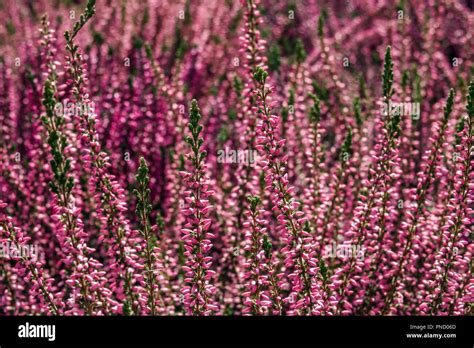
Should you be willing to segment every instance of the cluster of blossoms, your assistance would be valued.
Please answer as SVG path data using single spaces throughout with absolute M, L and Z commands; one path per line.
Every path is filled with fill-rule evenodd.
M 472 228 L 474 191 L 473 153 L 474 88 L 472 8 L 464 1 L 415 2 L 360 1 L 338 2 L 309 0 L 175 1 L 131 1 L 119 3 L 70 2 L 4 0 L 0 6 L 0 57 L 0 315 L 472 315 L 474 297 Z M 222 155 L 228 152 L 252 155 L 252 160 Z M 27 254 L 33 245 L 40 253 Z

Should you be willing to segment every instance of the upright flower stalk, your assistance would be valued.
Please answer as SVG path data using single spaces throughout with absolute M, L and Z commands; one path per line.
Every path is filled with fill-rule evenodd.
M 146 290 L 148 297 L 148 301 L 149 311 L 151 315 L 156 315 L 164 305 L 159 289 L 160 285 L 156 275 L 161 272 L 163 267 L 158 257 L 160 251 L 157 245 L 156 229 L 151 228 L 149 218 L 152 207 L 150 203 L 150 190 L 148 186 L 150 181 L 148 173 L 149 171 L 147 164 L 144 158 L 140 158 L 140 163 L 136 177 L 138 187 L 135 191 L 137 198 L 136 214 L 139 218 L 141 227 L 139 231 L 143 240 L 141 246 L 144 262 L 144 283 L 143 285 Z
M 368 193 L 359 197 L 360 201 L 355 209 L 355 213 L 349 231 L 345 232 L 346 244 L 361 247 L 367 239 L 372 240 L 377 239 L 377 231 L 371 231 L 372 227 L 371 222 L 375 217 L 379 218 L 381 210 L 383 214 L 383 206 L 387 203 L 387 199 L 380 198 L 388 194 L 385 182 L 389 181 L 397 162 L 398 150 L 398 136 L 400 132 L 400 114 L 392 114 L 388 108 L 384 122 L 379 121 L 382 133 L 379 138 L 379 142 L 376 147 L 375 164 L 374 168 L 369 169 L 369 177 L 367 181 Z M 345 294 L 363 284 L 362 273 L 362 262 L 353 255 L 348 262 L 334 272 L 331 288 L 340 295 L 336 310 L 336 314 L 350 314 L 354 306 L 362 304 L 360 298 L 351 303 Z M 390 45 L 386 50 L 382 77 L 383 101 L 386 105 L 390 105 L 393 92 L 393 65 Z M 380 187 L 385 190 L 380 192 Z
M 266 228 L 264 227 L 264 221 L 259 215 L 263 212 L 259 211 L 260 199 L 258 196 L 248 196 L 249 206 L 249 210 L 247 211 L 248 221 L 244 222 L 244 226 L 247 230 L 245 233 L 245 240 L 244 251 L 247 256 L 244 265 L 246 272 L 244 276 L 246 291 L 242 294 L 245 298 L 244 302 L 245 306 L 243 313 L 257 315 L 267 314 L 272 305 L 272 302 L 269 296 L 268 291 L 269 282 L 267 272 L 267 268 L 266 251 L 264 247 L 264 243 L 266 234 Z
M 113 176 L 108 173 L 107 169 L 110 165 L 107 154 L 102 151 L 95 126 L 96 118 L 93 108 L 87 108 L 87 112 L 76 114 L 76 121 L 79 127 L 80 139 L 85 148 L 81 158 L 91 176 L 89 185 L 97 204 L 97 209 L 101 224 L 101 239 L 106 247 L 107 252 L 112 259 L 117 259 L 110 265 L 113 270 L 110 275 L 116 282 L 113 289 L 119 299 L 126 298 L 123 308 L 123 313 L 128 314 L 132 313 L 139 314 L 144 303 L 141 288 L 134 285 L 137 280 L 137 271 L 143 267 L 136 252 L 135 243 L 135 237 L 123 213 L 126 209 L 123 190 Z M 87 77 L 84 67 L 83 58 L 79 48 L 74 42 L 74 38 L 95 13 L 95 0 L 89 0 L 84 13 L 80 17 L 79 21 L 75 23 L 72 30 L 65 32 L 66 46 L 69 55 L 67 59 L 67 73 L 72 77 L 69 81 L 74 98 L 79 105 L 91 106 L 87 86 Z
M 462 278 L 472 273 L 472 261 L 462 256 L 464 249 L 472 253 L 472 245 L 469 245 L 469 228 L 472 224 L 472 203 L 474 196 L 474 190 L 472 186 L 474 175 L 472 170 L 473 164 L 474 143 L 473 138 L 474 106 L 474 82 L 470 81 L 467 98 L 467 116 L 464 120 L 464 126 L 458 135 L 462 140 L 455 148 L 459 152 L 455 162 L 456 169 L 454 177 L 454 191 L 450 198 L 449 213 L 445 224 L 442 228 L 442 245 L 435 258 L 435 264 L 433 269 L 430 273 L 434 276 L 427 285 L 433 291 L 428 293 L 420 308 L 423 313 L 435 315 L 447 314 L 453 311 L 459 315 L 469 299 L 463 297 L 471 285 L 468 281 L 469 277 Z M 448 101 L 445 111 L 445 119 L 452 106 L 452 101 Z
M 50 164 L 53 177 L 50 183 L 50 187 L 55 196 L 53 209 L 57 230 L 57 238 L 61 246 L 61 251 L 65 257 L 64 264 L 70 267 L 67 283 L 71 290 L 71 297 L 68 301 L 70 308 L 65 314 L 103 314 L 105 310 L 111 309 L 108 302 L 109 295 L 108 290 L 103 288 L 105 283 L 104 272 L 98 270 L 102 265 L 89 255 L 95 250 L 86 245 L 85 239 L 87 235 L 83 229 L 83 223 L 80 217 L 80 211 L 75 205 L 73 194 L 74 178 L 71 172 L 72 161 L 69 155 L 68 141 L 64 133 L 66 119 L 62 116 L 56 116 L 57 94 L 57 81 L 56 66 L 51 54 L 47 54 L 48 60 L 48 75 L 44 85 L 43 102 L 45 113 L 41 119 L 48 135 L 48 141 L 51 151 L 51 159 Z M 49 29 L 46 17 L 43 21 L 43 32 L 46 44 L 49 39 Z
M 342 209 L 342 201 L 341 197 L 345 186 L 345 182 L 349 173 L 347 169 L 349 166 L 350 159 L 352 154 L 351 145 L 352 147 L 352 129 L 348 128 L 347 134 L 341 147 L 339 156 L 340 160 L 334 176 L 334 181 L 331 188 L 330 186 L 332 196 L 329 200 L 328 205 L 324 212 L 322 219 L 319 219 L 319 223 L 316 227 L 318 232 L 321 236 L 319 243 L 320 250 L 325 246 L 325 242 L 329 236 L 335 241 L 338 239 L 338 232 L 339 228 L 338 223 L 338 214 Z M 337 215 L 333 218 L 334 214 Z
M 281 253 L 286 254 L 285 265 L 291 272 L 288 276 L 291 282 L 289 295 L 286 301 L 290 307 L 288 314 L 322 314 L 322 307 L 320 284 L 316 277 L 318 273 L 318 262 L 316 258 L 311 234 L 303 229 L 303 225 L 306 220 L 303 213 L 298 209 L 298 204 L 292 196 L 293 188 L 289 185 L 286 167 L 288 156 L 283 154 L 282 150 L 285 140 L 278 137 L 277 128 L 281 119 L 271 111 L 272 105 L 270 99 L 271 89 L 265 84 L 268 74 L 262 67 L 258 67 L 254 75 L 259 87 L 256 92 L 258 100 L 258 107 L 255 111 L 259 113 L 259 119 L 257 125 L 257 143 L 256 147 L 264 159 L 261 163 L 266 174 L 265 179 L 267 190 L 270 190 L 272 203 L 278 214 L 279 229 L 281 237 L 285 243 Z
M 241 50 L 244 56 L 242 71 L 243 77 L 242 81 L 238 79 L 234 79 L 234 88 L 239 95 L 242 105 L 236 124 L 238 141 L 239 147 L 251 151 L 255 150 L 256 140 L 256 129 L 257 119 L 253 110 L 256 104 L 256 99 L 255 92 L 257 85 L 253 75 L 258 66 L 265 63 L 265 58 L 263 54 L 265 41 L 261 37 L 259 26 L 262 22 L 259 12 L 257 8 L 258 0 L 247 0 L 243 1 L 245 8 L 245 24 L 241 38 L 242 46 Z M 247 162 L 240 164 L 238 180 L 239 184 L 238 199 L 238 213 L 237 217 L 239 226 L 241 227 L 244 219 L 245 203 L 246 197 L 255 193 L 258 186 L 258 173 L 255 164 Z
M 29 290 L 33 295 L 38 294 L 42 296 L 44 307 L 41 309 L 46 311 L 47 314 L 58 315 L 62 314 L 58 304 L 56 303 L 54 295 L 54 289 L 52 286 L 53 279 L 48 277 L 45 273 L 43 264 L 39 259 L 34 260 L 29 255 L 19 255 L 18 260 L 28 271 L 29 279 L 33 288 Z M 0 211 L 0 243 L 9 242 L 19 250 L 29 242 L 31 238 L 24 235 L 20 228 L 14 226 L 12 218 Z M 0 209 L 2 210 L 7 206 L 4 202 L 0 201 Z
M 306 163 L 308 174 L 305 191 L 305 199 L 306 197 L 304 208 L 306 208 L 313 226 L 317 226 L 318 216 L 318 208 L 321 203 L 321 166 L 323 166 L 323 147 L 321 141 L 321 118 L 320 99 L 315 95 L 310 93 L 310 97 L 313 101 L 313 105 L 310 106 L 309 114 L 311 129 L 308 136 L 310 145 L 307 150 L 307 154 L 308 162 Z
M 396 292 L 401 293 L 403 285 L 399 283 L 402 271 L 407 265 L 411 261 L 414 251 L 412 247 L 414 241 L 418 237 L 418 225 L 420 220 L 426 212 L 425 206 L 426 197 L 435 178 L 435 175 L 440 158 L 439 152 L 444 141 L 444 137 L 450 115 L 453 109 L 454 97 L 454 90 L 451 89 L 448 96 L 444 110 L 444 114 L 438 134 L 434 142 L 433 147 L 427 154 L 427 161 L 418 178 L 418 182 L 415 193 L 412 197 L 412 202 L 407 213 L 408 221 L 403 224 L 400 239 L 401 241 L 400 246 L 402 250 L 395 272 L 392 274 L 388 289 L 382 314 L 386 313 L 389 311 Z
M 183 286 L 184 304 L 188 314 L 199 315 L 209 315 L 214 313 L 219 309 L 214 299 L 217 290 L 212 283 L 215 273 L 211 268 L 212 264 L 212 258 L 210 254 L 212 246 L 211 240 L 216 236 L 209 232 L 212 222 L 209 216 L 212 206 L 209 201 L 213 194 L 213 190 L 209 190 L 208 178 L 206 174 L 206 168 L 205 159 L 207 155 L 206 151 L 202 150 L 203 140 L 200 135 L 204 127 L 200 123 L 201 117 L 200 110 L 196 100 L 191 101 L 189 129 L 191 135 L 184 138 L 192 151 L 185 156 L 192 165 L 192 170 L 180 172 L 186 184 L 185 199 L 185 205 L 182 212 L 186 215 L 186 223 L 181 231 L 185 249 L 186 265 L 182 268 L 185 272 L 185 282 L 189 285 Z

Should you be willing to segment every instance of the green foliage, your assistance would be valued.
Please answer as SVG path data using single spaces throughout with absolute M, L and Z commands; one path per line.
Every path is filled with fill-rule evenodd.
M 395 114 L 390 117 L 389 130 L 389 134 L 390 138 L 392 138 L 397 137 L 400 133 L 400 127 L 401 117 L 399 113 Z
M 237 112 L 234 108 L 230 108 L 228 111 L 228 114 L 229 120 L 233 121 L 237 119 Z
M 12 21 L 11 20 L 7 20 L 9 21 L 6 21 L 6 27 L 8 35 L 12 36 L 15 35 L 16 31 L 16 29 Z
M 328 102 L 329 100 L 329 90 L 325 87 L 321 85 L 319 85 L 314 79 L 312 82 L 312 86 L 315 92 L 319 99 L 325 102 Z
M 295 100 L 296 100 L 295 96 L 295 92 L 294 88 L 291 88 L 289 94 L 288 105 L 290 106 L 294 106 L 295 104 Z
M 322 278 L 324 282 L 326 282 L 328 278 L 328 269 L 323 258 L 321 258 L 319 264 L 319 270 Z
M 149 21 L 150 16 L 149 13 L 149 9 L 150 8 L 146 7 L 143 13 L 142 21 L 141 24 L 143 28 Z
M 319 98 L 315 95 L 311 93 L 310 92 L 309 97 L 313 100 L 313 104 L 310 108 L 309 117 L 310 117 L 310 121 L 314 123 L 318 123 L 319 122 L 321 117 L 320 102 Z
M 410 73 L 408 69 L 407 71 L 406 68 L 403 72 L 402 77 L 402 81 L 401 85 L 403 90 L 405 90 L 408 85 L 409 79 L 410 78 L 409 73 Z
M 152 61 L 154 60 L 153 55 L 152 49 L 149 43 L 148 42 L 144 44 L 146 55 L 149 60 Z
M 398 4 L 397 5 L 397 10 L 401 10 L 404 11 L 405 9 L 405 0 L 400 0 Z
M 474 117 L 474 80 L 470 81 L 468 89 L 467 102 L 466 108 L 468 113 L 469 117 L 470 118 Z
M 193 129 L 198 129 L 199 125 L 199 122 L 202 116 L 201 116 L 199 107 L 197 102 L 194 98 L 191 103 L 190 114 L 190 121 L 192 122 L 189 124 L 193 126 Z M 192 134 L 199 134 L 200 132 L 200 130 L 199 130 L 195 133 Z
M 222 125 L 217 135 L 217 140 L 222 143 L 223 143 L 229 139 L 229 131 L 227 126 L 226 125 Z
M 264 190 L 266 186 L 265 177 L 265 173 L 264 171 L 260 171 L 259 178 L 259 184 L 260 190 Z
M 233 86 L 234 90 L 239 98 L 240 97 L 242 96 L 243 87 L 244 88 L 242 80 L 238 77 L 240 76 L 235 75 L 233 79 Z
M 232 19 L 229 24 L 229 32 L 233 34 L 236 32 L 237 28 L 238 28 L 243 16 L 243 11 L 241 10 L 239 10 L 235 16 Z
M 454 89 L 451 88 L 447 99 L 446 104 L 444 107 L 444 120 L 447 121 L 453 109 L 455 92 Z
M 140 37 L 136 35 L 133 35 L 132 39 L 133 47 L 134 49 L 139 50 L 143 47 L 144 43 L 143 39 Z
M 421 78 L 416 71 L 415 71 L 413 79 L 413 85 L 414 83 L 413 89 L 414 101 L 417 102 L 421 102 L 422 97 L 421 88 Z
M 320 39 L 322 39 L 324 35 L 324 25 L 327 19 L 328 15 L 327 11 L 324 7 L 318 19 L 318 35 Z
M 133 191 L 137 197 L 136 213 L 140 220 L 141 227 L 139 231 L 145 243 L 145 247 L 142 253 L 145 263 L 146 274 L 145 275 L 146 287 L 148 295 L 148 303 L 152 315 L 156 314 L 155 297 L 155 278 L 152 271 L 155 265 L 156 257 L 153 250 L 156 245 L 157 239 L 156 235 L 153 234 L 150 226 L 149 219 L 152 208 L 150 197 L 151 190 L 148 186 L 150 181 L 149 176 L 149 169 L 145 160 L 142 156 L 139 161 L 139 165 L 136 176 L 138 188 Z
M 360 98 L 358 97 L 356 97 L 353 102 L 354 115 L 355 117 L 357 126 L 360 127 L 362 126 L 363 122 L 361 115 L 361 111 Z
M 163 216 L 158 212 L 156 216 L 156 220 L 155 223 L 158 228 L 159 231 L 163 231 L 165 226 L 165 222 Z
M 104 43 L 105 41 L 104 36 L 99 32 L 95 31 L 94 30 L 92 34 L 93 38 L 93 41 L 98 45 L 100 45 Z
M 281 63 L 281 51 L 279 45 L 275 44 L 271 46 L 270 45 L 267 56 L 267 64 L 270 71 L 278 71 L 280 67 Z
M 42 103 L 47 113 L 40 118 L 47 131 L 48 135 L 47 140 L 51 150 L 52 159 L 50 164 L 53 174 L 53 180 L 48 184 L 53 193 L 57 194 L 61 205 L 66 206 L 68 203 L 68 198 L 74 186 L 73 178 L 68 176 L 71 166 L 71 160 L 65 157 L 64 151 L 68 144 L 66 136 L 62 133 L 62 127 L 64 123 L 64 117 L 61 115 L 56 115 L 55 108 L 58 102 L 56 95 L 57 91 L 56 86 L 56 74 L 50 73 L 44 84 L 43 91 L 43 96 Z
M 383 94 L 386 100 L 390 99 L 393 94 L 392 86 L 393 82 L 394 75 L 393 74 L 393 64 L 391 54 L 391 46 L 387 46 L 384 63 L 384 67 L 382 79 L 383 81 Z
M 253 74 L 255 80 L 261 84 L 264 84 L 268 75 L 268 73 L 260 66 L 258 66 L 254 75 Z
M 136 180 L 138 184 L 138 189 L 133 190 L 137 196 L 137 200 L 136 213 L 143 221 L 147 220 L 153 206 L 150 203 L 150 189 L 148 188 L 149 180 L 149 169 L 145 159 L 141 156 L 139 166 L 136 177 Z
M 190 48 L 188 43 L 185 39 L 183 35 L 182 30 L 178 25 L 176 25 L 175 30 L 174 40 L 174 44 L 173 49 L 174 49 L 175 57 L 174 58 L 179 61 L 183 59 L 184 56 L 189 49 Z
M 272 254 L 272 246 L 271 242 L 266 234 L 265 236 L 264 234 L 263 239 L 263 248 L 265 255 L 267 259 L 270 259 Z
M 190 145 L 193 151 L 193 156 L 191 159 L 195 167 L 200 167 L 202 161 L 207 155 L 206 151 L 202 151 L 200 150 L 204 140 L 200 136 L 203 126 L 199 124 L 201 117 L 200 110 L 196 100 L 194 98 L 191 103 L 190 114 L 190 121 L 188 127 L 191 133 L 192 137 L 186 136 L 184 140 Z
M 341 148 L 341 153 L 342 155 L 347 154 L 352 154 L 352 129 L 349 127 L 348 127 L 346 136 Z
M 184 17 L 184 24 L 185 26 L 189 26 L 192 22 L 191 12 L 190 5 L 191 7 L 191 2 L 190 0 L 186 0 L 185 6 Z
M 88 0 L 85 10 L 83 14 L 81 14 L 79 19 L 74 25 L 72 31 L 72 33 L 68 31 L 65 32 L 65 37 L 68 42 L 71 42 L 84 25 L 86 24 L 88 20 L 92 18 L 95 13 L 95 0 Z
M 306 59 L 307 55 L 307 53 L 304 47 L 303 41 L 300 39 L 299 38 L 296 42 L 295 49 L 296 62 L 299 64 L 301 64 Z
M 257 210 L 257 208 L 261 201 L 259 196 L 254 196 L 248 195 L 247 198 L 247 200 L 250 204 L 250 208 L 252 212 L 256 212 Z
M 460 144 L 462 139 L 461 138 L 459 135 L 464 129 L 465 123 L 463 118 L 460 118 L 457 123 L 456 126 L 455 141 L 455 145 L 456 145 Z

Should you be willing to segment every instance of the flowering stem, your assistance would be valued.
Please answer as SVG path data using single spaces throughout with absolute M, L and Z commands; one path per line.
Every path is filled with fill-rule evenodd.
M 266 230 L 261 226 L 261 221 L 258 216 L 259 215 L 258 206 L 260 202 L 260 198 L 257 196 L 249 196 L 248 199 L 250 205 L 248 213 L 249 217 L 249 222 L 243 225 L 247 228 L 251 228 L 246 233 L 246 243 L 245 250 L 248 254 L 245 264 L 246 264 L 248 272 L 246 275 L 247 280 L 246 285 L 248 296 L 247 294 L 248 310 L 255 315 L 260 315 L 265 314 L 266 306 L 262 306 L 262 295 L 265 290 L 265 280 L 263 272 L 262 262 L 266 260 L 262 258 L 265 254 L 263 248 L 263 232 Z
M 123 310 L 126 315 L 131 311 L 139 315 L 138 295 L 133 288 L 135 270 L 140 267 L 133 258 L 135 250 L 131 240 L 129 225 L 122 214 L 124 210 L 121 191 L 116 183 L 106 171 L 109 164 L 106 154 L 102 152 L 95 126 L 96 118 L 92 110 L 79 115 L 81 138 L 87 146 L 89 155 L 85 157 L 87 164 L 92 166 L 93 184 L 93 190 L 97 200 L 100 204 L 99 209 L 105 215 L 107 224 L 107 233 L 113 235 L 104 239 L 104 243 L 108 244 L 109 252 L 118 254 L 118 262 L 113 266 L 119 268 L 111 274 L 115 276 L 118 271 L 117 291 L 121 291 L 120 279 L 124 281 L 123 289 L 126 295 Z M 90 102 L 86 87 L 87 76 L 84 69 L 83 58 L 78 46 L 74 43 L 74 39 L 79 31 L 95 15 L 95 0 L 89 0 L 86 7 L 85 11 L 74 25 L 72 31 L 66 31 L 64 35 L 66 39 L 66 49 L 69 54 L 69 64 L 68 71 L 72 78 L 72 90 L 77 102 L 88 106 Z
M 295 209 L 296 205 L 291 196 L 292 189 L 287 187 L 287 175 L 284 171 L 287 156 L 280 158 L 281 149 L 285 140 L 277 140 L 275 129 L 279 121 L 277 116 L 271 114 L 267 99 L 270 93 L 270 89 L 266 87 L 266 80 L 268 73 L 261 67 L 257 67 L 254 77 L 260 86 L 256 92 L 260 105 L 260 111 L 262 118 L 258 127 L 258 140 L 260 144 L 258 148 L 266 158 L 266 165 L 271 172 L 266 179 L 267 183 L 274 189 L 276 198 L 273 205 L 282 213 L 278 218 L 288 234 L 287 240 L 288 256 L 287 266 L 296 266 L 296 275 L 302 283 L 302 288 L 294 278 L 294 286 L 290 299 L 293 295 L 302 296 L 302 304 L 297 303 L 296 309 L 306 312 L 320 309 L 314 306 L 313 297 L 321 297 L 319 291 L 313 286 L 309 268 L 311 268 L 311 273 L 316 273 L 318 265 L 313 258 L 314 252 L 310 243 L 304 247 L 301 245 L 303 241 L 312 239 L 311 235 L 301 228 L 300 223 L 304 222 L 303 213 Z
M 431 313 L 436 314 L 441 303 L 443 294 L 447 287 L 449 277 L 449 273 L 456 257 L 456 253 L 453 248 L 458 237 L 464 228 L 465 218 L 468 215 L 466 206 L 471 191 L 469 187 L 470 183 L 470 173 L 472 169 L 471 157 L 474 149 L 473 132 L 474 106 L 474 83 L 472 80 L 468 88 L 467 107 L 468 115 L 465 127 L 462 132 L 463 136 L 463 155 L 460 159 L 460 164 L 455 179 L 460 186 L 456 187 L 455 197 L 457 205 L 456 212 L 453 223 L 448 230 L 450 236 L 447 245 L 452 247 L 448 248 L 448 255 L 446 259 L 442 273 L 440 285 L 439 286 L 441 290 L 437 295 L 431 305 Z M 445 113 L 449 112 L 452 107 L 452 99 L 450 108 L 449 98 Z
M 369 178 L 370 188 L 367 198 L 364 198 L 363 205 L 360 215 L 354 218 L 358 222 L 355 226 L 355 231 L 351 231 L 352 235 L 355 236 L 355 245 L 360 245 L 364 241 L 366 236 L 364 232 L 370 224 L 370 218 L 372 210 L 376 203 L 376 194 L 380 187 L 384 179 L 391 169 L 389 164 L 390 162 L 389 155 L 396 144 L 397 137 L 400 131 L 399 127 L 400 115 L 394 115 L 389 111 L 386 119 L 383 125 L 382 146 L 377 163 L 377 169 L 374 174 L 373 178 Z M 392 83 L 393 85 L 393 64 L 391 56 L 391 48 L 389 45 L 386 50 L 382 78 L 384 102 L 390 105 L 390 100 L 393 94 Z M 356 265 L 356 258 L 352 257 L 347 269 L 343 274 L 342 284 L 339 289 L 340 300 L 337 305 L 337 313 L 341 312 L 345 298 L 344 294 Z
M 190 112 L 190 118 L 189 129 L 192 137 L 187 136 L 185 140 L 191 149 L 191 153 L 187 155 L 193 166 L 192 172 L 182 172 L 188 188 L 185 200 L 187 204 L 182 212 L 187 216 L 187 222 L 182 230 L 182 237 L 185 244 L 186 266 L 182 267 L 186 273 L 185 282 L 190 284 L 183 289 L 185 307 L 189 314 L 202 315 L 212 314 L 217 308 L 211 296 L 217 291 L 209 281 L 216 273 L 210 269 L 212 257 L 207 256 L 212 246 L 210 239 L 215 237 L 212 233 L 208 232 L 212 221 L 206 217 L 211 209 L 208 199 L 213 192 L 207 190 L 207 178 L 205 172 L 205 159 L 207 155 L 206 151 L 200 149 L 204 141 L 200 136 L 203 128 L 200 124 L 201 114 L 196 100 L 192 100 Z
M 42 295 L 44 299 L 48 305 L 49 310 L 51 314 L 56 315 L 60 314 L 57 305 L 53 301 L 53 295 L 49 289 L 47 284 L 41 276 L 41 264 L 33 262 L 26 257 L 21 255 L 20 261 L 30 272 L 32 278 L 34 282 L 39 288 Z M 7 239 L 13 244 L 19 246 L 21 245 L 14 227 L 6 220 L 0 217 L 0 226 L 1 228 L 7 236 Z M 0 209 L 3 204 L 0 200 Z
M 402 272 L 403 268 L 408 260 L 408 256 L 411 250 L 413 239 L 417 230 L 419 220 L 424 211 L 425 199 L 429 188 L 434 178 L 436 167 L 438 163 L 438 154 L 444 141 L 444 136 L 450 115 L 453 109 L 454 95 L 454 90 L 451 88 L 444 110 L 444 115 L 437 139 L 434 145 L 428 160 L 428 167 L 424 170 L 428 173 L 422 178 L 418 184 L 415 197 L 417 197 L 415 205 L 416 209 L 411 219 L 411 223 L 408 228 L 407 239 L 396 271 L 391 280 L 390 286 L 385 299 L 384 309 L 382 310 L 382 314 L 385 314 L 390 309 Z
M 150 189 L 148 188 L 149 180 L 149 171 L 148 166 L 144 158 L 141 157 L 137 175 L 136 176 L 138 187 L 135 191 L 137 198 L 136 214 L 139 218 L 141 226 L 140 232 L 143 238 L 145 247 L 145 278 L 147 286 L 146 288 L 148 293 L 148 304 L 150 308 L 150 312 L 153 316 L 157 314 L 157 310 L 155 300 L 156 288 L 155 279 L 155 267 L 156 257 L 153 250 L 156 243 L 156 239 L 152 234 L 152 233 L 149 221 L 149 217 L 152 207 L 150 203 Z

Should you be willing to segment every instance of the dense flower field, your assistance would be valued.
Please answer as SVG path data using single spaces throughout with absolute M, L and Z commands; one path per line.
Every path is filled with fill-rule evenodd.
M 454 315 L 472 314 L 474 297 L 472 228 L 474 190 L 473 153 L 474 89 L 473 41 L 474 15 L 468 1 L 440 0 L 403 1 L 233 0 L 128 0 L 120 1 L 0 0 L 0 314 L 5 315 Z

